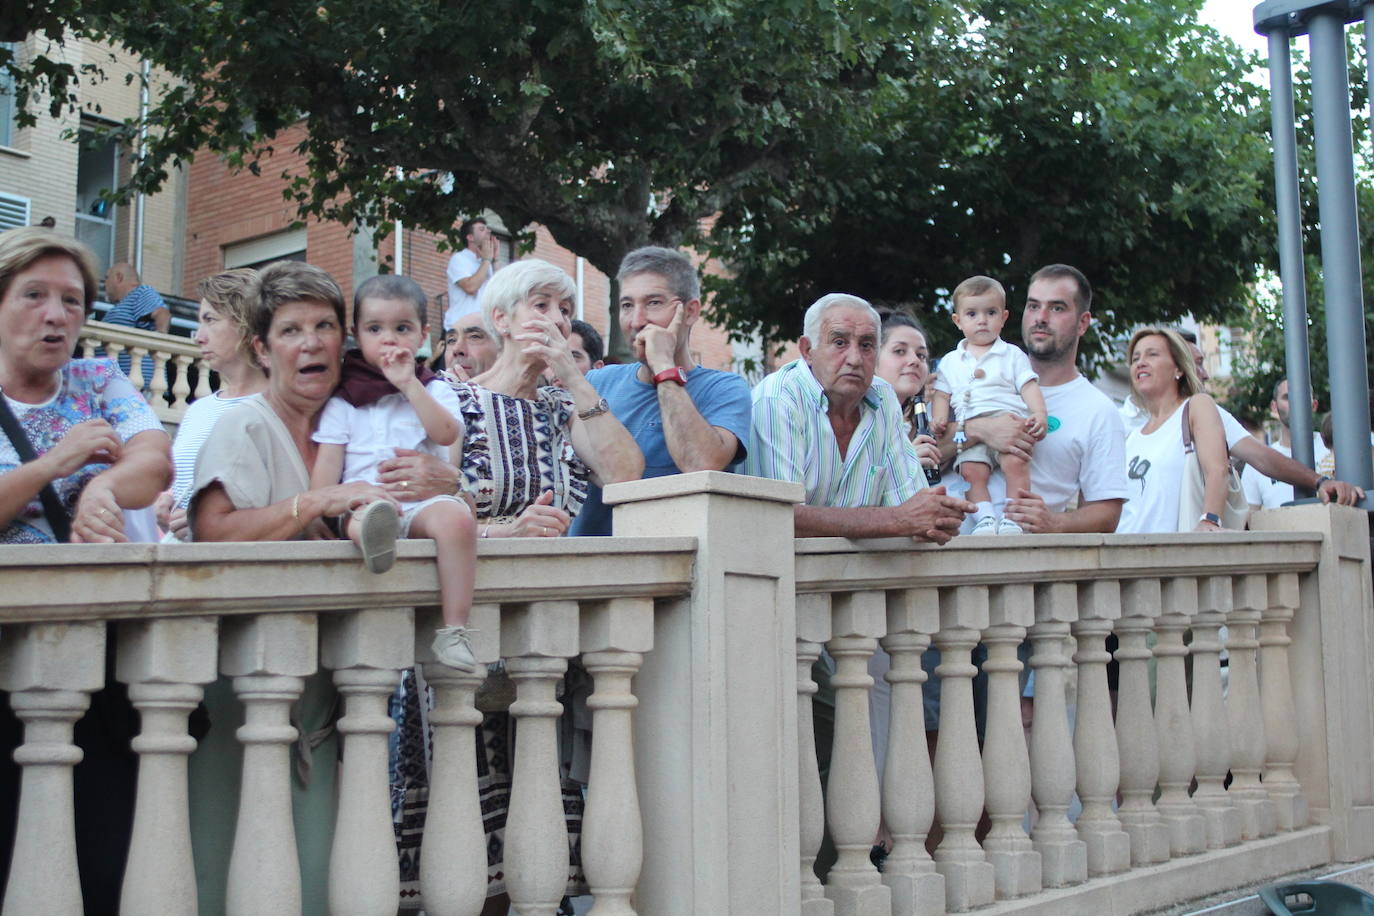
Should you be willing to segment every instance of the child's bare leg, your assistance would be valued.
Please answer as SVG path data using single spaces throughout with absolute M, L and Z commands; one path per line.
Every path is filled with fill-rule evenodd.
M 965 498 L 969 501 L 974 503 L 987 502 L 991 499 L 988 485 L 991 474 L 991 467 L 987 463 L 972 461 L 966 461 L 959 466 L 959 473 L 969 485 L 969 489 Z
M 1030 490 L 1029 463 L 1023 459 L 1007 454 L 1000 456 L 999 464 L 1005 478 L 1007 498 L 1015 498 L 1021 489 Z
M 466 504 L 445 500 L 427 506 L 412 519 L 409 536 L 429 538 L 435 541 L 437 567 L 440 586 L 442 618 L 446 626 L 467 626 L 475 581 L 475 557 L 476 525 L 474 516 Z

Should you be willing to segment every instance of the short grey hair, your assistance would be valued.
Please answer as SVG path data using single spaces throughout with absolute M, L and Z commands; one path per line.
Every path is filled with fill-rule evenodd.
M 682 299 L 684 303 L 700 299 L 700 280 L 696 269 L 687 255 L 679 251 L 662 247 L 648 246 L 631 251 L 623 259 L 616 277 L 618 283 L 623 283 L 627 278 L 642 274 L 654 274 L 663 278 L 673 296 Z
M 813 347 L 819 345 L 819 336 L 825 314 L 832 309 L 844 307 L 861 309 L 867 312 L 873 324 L 875 336 L 881 337 L 882 320 L 876 309 L 866 300 L 852 294 L 840 293 L 831 293 L 823 296 L 811 305 L 805 312 L 803 333 Z
M 479 303 L 488 332 L 497 342 L 501 340 L 494 323 L 494 314 L 498 311 L 509 316 L 516 307 L 539 291 L 547 289 L 556 292 L 559 298 L 575 298 L 577 289 L 573 280 L 564 270 L 544 260 L 529 258 L 512 263 L 497 271 L 480 290 Z

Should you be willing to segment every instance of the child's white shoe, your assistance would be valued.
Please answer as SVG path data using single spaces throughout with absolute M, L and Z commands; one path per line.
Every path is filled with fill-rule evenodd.
M 366 568 L 373 573 L 382 573 L 393 567 L 396 557 L 395 544 L 399 530 L 399 519 L 395 506 L 387 500 L 377 500 L 354 511 L 354 518 L 359 527 L 359 545 Z
M 477 664 L 471 650 L 469 634 L 474 631 L 462 626 L 443 626 L 437 630 L 431 648 L 437 659 L 448 667 L 470 673 L 476 670 Z
M 998 533 L 998 521 L 992 516 L 985 516 L 979 519 L 970 533 L 973 536 L 981 536 L 994 535 Z
M 1023 528 L 1014 520 L 1003 518 L 998 522 L 996 533 L 999 535 L 1013 535 L 1025 533 Z

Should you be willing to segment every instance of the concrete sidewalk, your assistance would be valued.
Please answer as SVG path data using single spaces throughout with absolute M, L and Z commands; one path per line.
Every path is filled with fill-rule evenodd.
M 1151 911 L 1152 916 L 1249 916 L 1269 916 L 1271 910 L 1257 897 L 1258 887 L 1249 887 L 1214 895 L 1169 908 Z M 1276 877 L 1270 884 L 1300 881 L 1330 880 L 1360 888 L 1374 894 L 1374 860 L 1342 866 L 1327 865 L 1317 869 Z

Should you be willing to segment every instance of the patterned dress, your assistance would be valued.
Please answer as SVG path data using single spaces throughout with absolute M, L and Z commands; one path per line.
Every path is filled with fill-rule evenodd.
M 59 389 L 55 396 L 44 404 L 32 405 L 10 400 L 11 408 L 37 454 L 43 455 L 57 445 L 73 426 L 91 419 L 105 419 L 124 443 L 137 434 L 151 429 L 162 430 L 162 425 L 153 411 L 110 359 L 73 359 L 61 367 Z M 11 544 L 53 543 L 54 537 L 43 511 L 40 499 L 36 496 L 0 533 L 0 543 Z M 94 463 L 82 467 L 72 474 L 52 481 L 60 502 L 71 514 L 85 485 L 110 465 Z M 0 475 L 21 465 L 18 453 L 7 436 L 0 434 Z
M 570 423 L 575 407 L 571 394 L 559 387 L 540 387 L 534 400 L 515 398 L 465 382 L 453 383 L 460 405 L 465 438 L 461 469 L 465 487 L 475 497 L 478 518 L 499 523 L 512 520 L 546 490 L 553 490 L 553 504 L 576 516 L 587 493 L 589 469 L 577 455 L 571 442 Z M 408 671 L 392 701 L 392 715 L 401 723 L 392 740 L 392 806 L 401 864 L 402 908 L 421 907 L 419 890 L 420 848 L 427 804 L 431 747 L 427 713 L 433 699 L 415 671 Z M 506 712 L 486 713 L 478 736 L 477 761 L 478 789 L 487 842 L 488 897 L 505 892 L 504 833 L 511 794 L 515 722 Z M 571 853 L 568 894 L 586 893 L 579 852 L 583 802 L 581 785 L 564 770 L 563 796 Z M 564 699 L 585 692 L 585 673 L 578 667 L 570 671 Z M 501 664 L 489 666 L 495 678 L 504 678 Z

